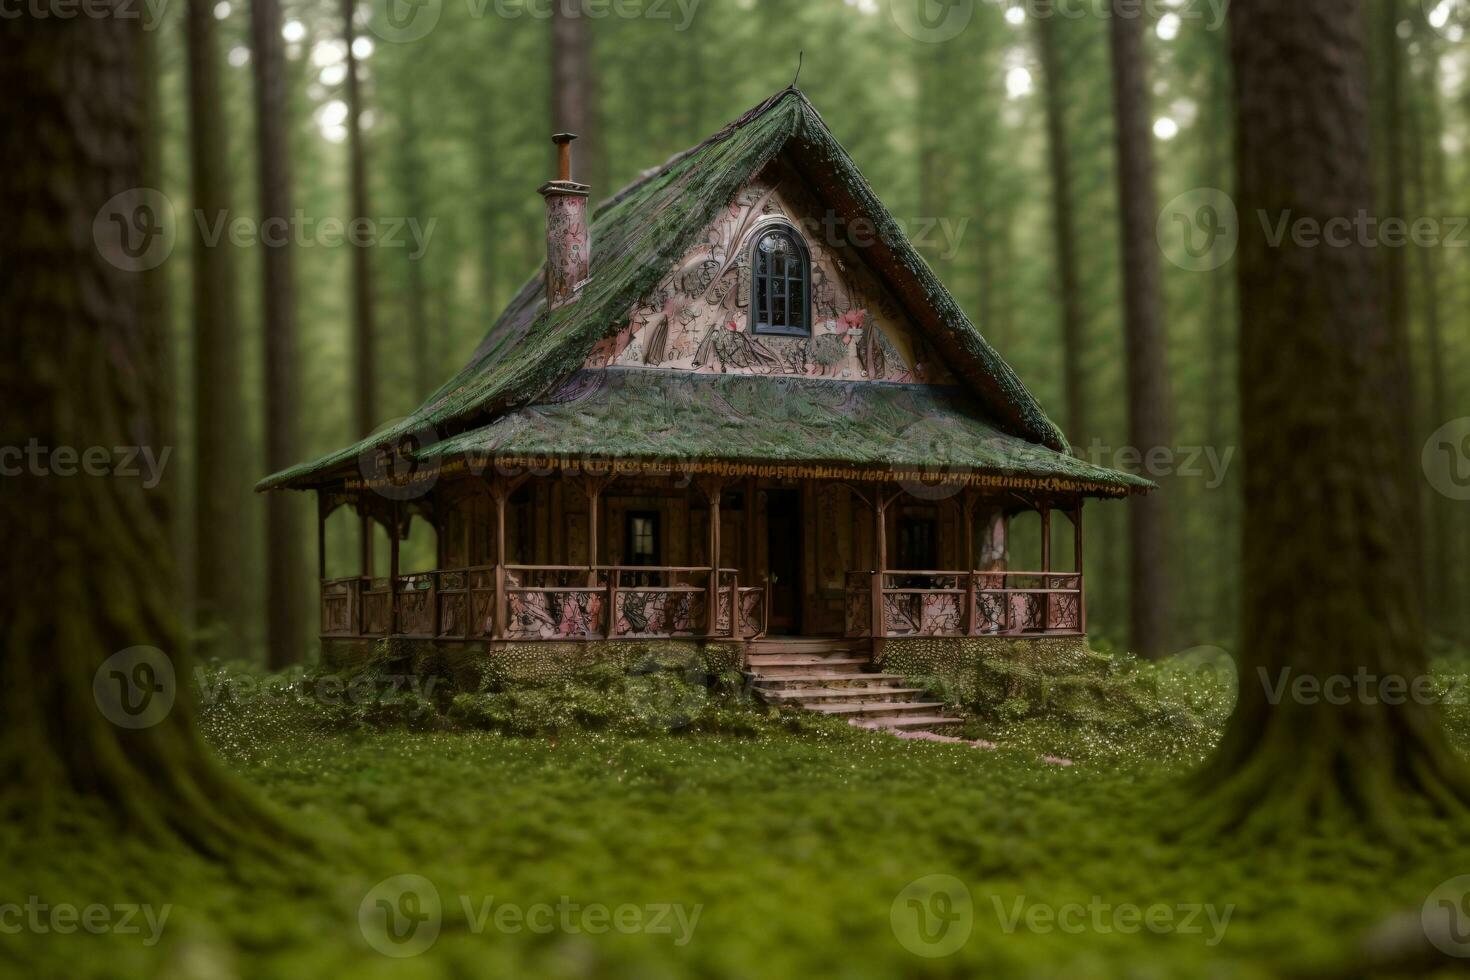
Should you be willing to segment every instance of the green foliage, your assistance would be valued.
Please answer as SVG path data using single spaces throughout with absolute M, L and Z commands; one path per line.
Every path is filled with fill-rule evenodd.
M 1131 750 L 1108 752 L 1086 728 L 998 722 L 985 733 L 999 749 L 906 741 L 836 725 L 778 734 L 774 720 L 752 735 L 631 735 L 569 727 L 552 737 L 509 737 L 491 732 L 352 731 L 304 737 L 299 728 L 257 724 L 233 729 L 217 714 L 210 739 L 245 779 L 311 830 L 338 845 L 308 888 L 263 864 L 229 874 L 190 855 L 161 853 L 120 838 L 104 805 L 77 807 L 61 824 L 4 836 L 0 848 L 9 893 L 60 902 L 169 903 L 173 908 L 159 944 L 145 947 L 139 935 L 11 934 L 0 947 L 0 972 L 52 976 L 400 976 L 438 978 L 472 975 L 560 977 L 619 976 L 1211 976 L 1225 978 L 1402 975 L 1379 961 L 1382 936 L 1417 917 L 1430 890 L 1470 862 L 1470 849 L 1461 830 L 1425 818 L 1397 851 L 1352 824 L 1330 825 L 1321 836 L 1259 854 L 1226 839 L 1178 839 L 1164 833 L 1178 807 L 1181 776 L 1207 754 L 1212 739 L 1172 740 L 1146 722 L 1131 727 Z M 670 936 L 478 930 L 472 913 L 489 896 L 497 903 L 680 903 L 703 908 L 690 942 L 677 947 Z M 1218 944 L 1211 934 L 1007 929 L 1003 916 L 1015 906 L 1089 905 L 1095 898 L 1110 905 L 1209 904 L 1232 912 Z M 365 946 L 357 922 L 365 896 L 381 880 L 405 873 L 428 877 L 443 902 L 443 929 L 429 952 L 389 961 Z M 890 925 L 894 906 L 906 884 L 926 874 L 951 874 L 967 887 L 975 910 L 969 938 L 952 957 L 929 962 L 903 948 Z M 1204 676 L 1192 665 L 1120 664 L 1113 676 L 1150 679 L 1175 702 Z M 1043 751 L 1076 761 L 1070 768 L 1042 762 Z M 1470 742 L 1462 723 L 1451 729 L 1461 752 Z
M 884 655 L 884 669 L 897 672 L 971 717 L 964 730 L 969 737 L 1027 746 L 1041 755 L 1079 753 L 1086 759 L 1132 755 L 1168 743 L 1177 754 L 1197 752 L 1214 740 L 1233 704 L 1235 679 L 1232 664 L 1194 656 L 1153 663 L 1117 653 L 1093 651 L 1080 637 L 1018 641 L 990 638 L 967 641 L 915 640 L 891 641 Z

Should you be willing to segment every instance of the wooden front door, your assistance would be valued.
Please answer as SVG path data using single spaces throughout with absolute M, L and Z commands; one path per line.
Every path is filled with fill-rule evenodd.
M 771 633 L 799 634 L 801 627 L 803 570 L 802 565 L 803 543 L 801 492 L 793 490 L 771 490 L 766 492 L 767 568 L 771 599 L 769 626 Z

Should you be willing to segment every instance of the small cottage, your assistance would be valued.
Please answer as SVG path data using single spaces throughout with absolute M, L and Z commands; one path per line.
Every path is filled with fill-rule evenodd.
M 835 678 L 862 673 L 871 705 L 899 704 L 897 678 L 872 673 L 872 660 L 891 640 L 1077 637 L 1087 630 L 1081 544 L 1084 500 L 1146 492 L 1146 480 L 1082 462 L 1001 356 L 990 346 L 910 244 L 806 97 L 793 86 L 589 210 L 590 188 L 571 179 L 571 134 L 558 134 L 559 176 L 539 188 L 547 206 L 547 260 L 490 328 L 470 363 L 406 419 L 353 446 L 266 478 L 258 488 L 315 490 L 322 536 L 329 513 L 344 507 L 388 530 L 389 576 L 374 577 L 370 534 L 364 533 L 359 575 L 321 581 L 321 633 L 324 644 L 378 637 L 411 637 L 495 654 L 509 644 L 673 640 L 735 644 L 756 676 L 790 678 L 765 685 L 774 699 L 845 688 Z M 403 574 L 398 548 L 416 517 L 436 530 L 437 568 Z M 1014 554 L 1007 529 L 1018 514 L 1040 518 L 1036 553 Z M 1070 534 L 1068 568 L 1052 565 L 1053 542 Z M 843 704 L 841 694 L 802 702 Z M 920 718 L 894 708 L 891 719 Z

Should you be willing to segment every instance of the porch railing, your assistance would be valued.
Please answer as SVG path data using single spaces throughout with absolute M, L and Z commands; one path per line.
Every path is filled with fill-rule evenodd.
M 400 575 L 395 581 L 357 576 L 322 581 L 321 586 L 321 634 L 330 637 L 379 637 L 391 635 L 437 639 L 578 640 L 621 638 L 719 637 L 744 640 L 766 632 L 767 602 L 764 587 L 741 587 L 737 570 L 702 567 L 506 565 L 439 570 Z M 714 622 L 709 621 L 713 596 Z
M 846 630 L 848 637 L 871 637 L 877 625 L 881 638 L 1046 634 L 1079 634 L 1086 631 L 1081 573 L 1008 571 L 887 571 L 881 572 L 849 572 L 846 581 Z M 874 600 L 880 603 L 876 625 L 873 606 Z

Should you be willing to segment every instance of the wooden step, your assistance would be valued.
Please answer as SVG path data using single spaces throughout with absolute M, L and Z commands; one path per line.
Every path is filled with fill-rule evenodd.
M 753 655 L 779 653 L 815 654 L 837 652 L 846 652 L 866 648 L 866 641 L 837 638 L 769 637 L 750 641 L 749 652 Z
M 850 720 L 850 725 L 871 730 L 912 730 L 963 724 L 964 719 L 950 716 L 934 714 L 905 714 L 870 718 L 855 718 Z
M 802 704 L 808 710 L 829 715 L 848 715 L 858 717 L 893 715 L 901 714 L 927 716 L 942 710 L 942 704 L 935 702 L 924 702 L 913 700 L 887 702 L 883 701 L 848 703 L 826 703 Z
M 795 661 L 775 664 L 753 665 L 750 673 L 761 678 L 774 679 L 790 676 L 841 675 L 845 676 L 860 673 L 868 665 L 867 661 L 843 659 L 834 661 L 816 662 Z
M 855 687 L 892 686 L 892 682 L 903 681 L 903 675 L 854 672 L 842 674 L 834 670 L 808 674 L 794 674 L 770 677 L 747 673 L 747 677 L 757 689 L 815 687 Z
M 870 663 L 869 659 L 835 655 L 828 657 L 800 656 L 781 654 L 750 656 L 747 666 L 755 672 L 760 672 L 772 667 L 811 667 L 815 666 L 866 665 Z
M 795 702 L 805 705 L 827 703 L 860 703 L 866 701 L 894 700 L 907 696 L 926 694 L 923 688 L 878 686 L 874 687 L 830 688 L 786 688 L 760 689 L 759 693 L 768 700 L 779 703 Z

